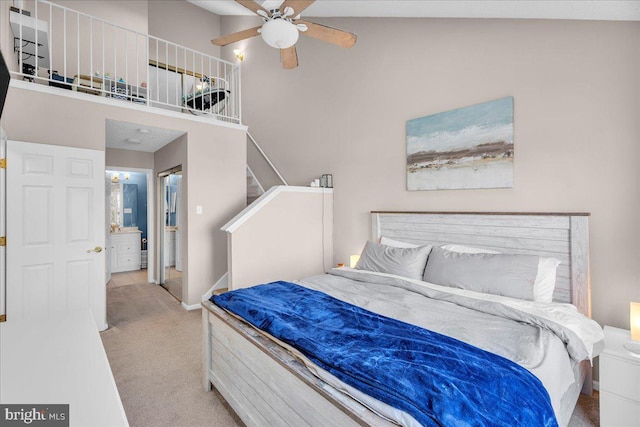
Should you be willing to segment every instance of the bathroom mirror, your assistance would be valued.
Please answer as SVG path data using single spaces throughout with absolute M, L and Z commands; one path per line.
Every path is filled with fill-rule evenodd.
M 138 200 L 137 202 L 138 191 L 137 184 L 131 184 L 123 183 L 123 227 L 138 227 Z
M 117 183 L 111 183 L 111 224 L 115 227 L 136 227 L 138 224 L 138 206 L 137 199 L 138 191 L 137 184 Z
M 112 183 L 111 188 L 111 218 L 110 222 L 112 227 L 119 227 L 123 226 L 124 208 L 123 198 L 124 194 L 123 183 Z

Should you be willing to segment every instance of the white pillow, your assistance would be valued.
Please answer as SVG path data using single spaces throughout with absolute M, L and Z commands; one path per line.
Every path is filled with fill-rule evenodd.
M 419 245 L 413 244 L 405 242 L 399 241 L 384 237 L 381 237 L 380 241 L 380 245 L 381 244 L 388 246 L 399 248 L 415 248 L 421 246 Z
M 552 302 L 556 279 L 556 270 L 561 261 L 555 258 L 547 257 L 539 257 L 538 269 L 534 285 L 534 301 L 539 302 Z M 448 245 L 442 246 L 443 249 L 456 252 L 465 253 L 484 253 L 497 254 L 501 252 L 486 249 L 478 248 L 461 245 L 453 245 Z
M 561 261 L 555 258 L 547 257 L 540 257 L 536 279 L 534 285 L 534 301 L 541 302 L 553 302 L 553 296 L 556 280 L 556 271 Z

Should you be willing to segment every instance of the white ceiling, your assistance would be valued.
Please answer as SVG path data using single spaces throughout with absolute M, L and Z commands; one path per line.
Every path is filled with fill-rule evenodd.
M 110 120 L 106 120 L 106 147 L 146 152 L 154 152 L 185 134 L 185 132 L 140 125 L 133 123 Z
M 308 17 L 423 17 L 446 18 L 503 18 L 548 19 L 603 20 L 623 20 L 636 21 L 640 20 L 640 0 L 455 0 L 318 0 L 302 14 Z M 232 0 L 187 0 L 194 4 L 219 15 L 252 15 L 253 13 Z M 272 0 L 257 0 L 266 8 L 277 6 L 282 1 Z

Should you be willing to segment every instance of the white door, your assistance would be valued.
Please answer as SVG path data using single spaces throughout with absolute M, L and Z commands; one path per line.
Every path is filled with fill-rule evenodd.
M 49 145 L 7 141 L 7 287 L 6 291 L 7 319 L 46 317 L 61 312 L 90 307 L 99 330 L 106 330 L 105 254 L 103 250 L 105 243 L 105 213 L 104 152 L 100 151 Z

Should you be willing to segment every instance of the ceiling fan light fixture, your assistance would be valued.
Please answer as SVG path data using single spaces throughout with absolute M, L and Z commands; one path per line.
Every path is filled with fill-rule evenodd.
M 261 30 L 261 35 L 263 39 L 269 46 L 280 49 L 288 48 L 295 45 L 299 37 L 299 33 L 298 29 L 294 24 L 282 19 L 274 19 L 264 23 Z

